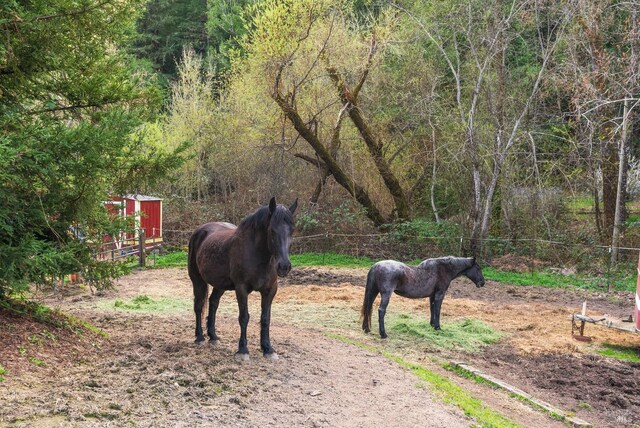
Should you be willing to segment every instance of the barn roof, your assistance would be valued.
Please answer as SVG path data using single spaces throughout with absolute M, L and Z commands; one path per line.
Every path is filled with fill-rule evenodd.
M 131 194 L 123 196 L 123 199 L 131 199 L 141 201 L 159 201 L 163 200 L 162 198 L 151 196 L 135 194 Z

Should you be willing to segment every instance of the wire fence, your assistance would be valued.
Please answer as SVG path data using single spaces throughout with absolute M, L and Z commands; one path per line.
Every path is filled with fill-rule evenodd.
M 619 247 L 619 262 L 613 266 L 611 262 L 611 246 L 595 243 L 573 242 L 535 238 L 510 238 L 490 237 L 481 240 L 481 260 L 489 263 L 500 258 L 509 257 L 519 270 L 535 271 L 544 268 L 549 268 L 564 272 L 586 271 L 607 276 L 607 281 L 614 281 L 619 277 L 626 277 L 634 274 L 640 248 L 629 246 Z M 407 261 L 449 255 L 464 255 L 469 252 L 471 241 L 467 236 L 430 236 L 418 234 L 391 232 L 369 233 L 343 233 L 328 231 L 294 236 L 291 252 L 295 254 L 310 252 L 331 252 L 359 257 L 364 256 L 374 259 L 399 259 Z M 165 244 L 171 247 L 186 248 L 192 230 L 164 230 Z
M 162 238 L 156 235 L 156 231 L 154 227 L 151 235 L 151 239 L 146 239 L 146 234 L 144 229 L 137 230 L 135 234 L 119 239 L 114 239 L 102 242 L 95 251 L 94 256 L 97 260 L 104 261 L 119 261 L 133 257 L 137 257 L 141 266 L 145 266 L 146 254 L 152 251 L 161 249 L 162 245 Z

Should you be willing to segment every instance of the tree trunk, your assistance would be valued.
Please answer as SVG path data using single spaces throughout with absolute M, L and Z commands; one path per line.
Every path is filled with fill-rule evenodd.
M 302 138 L 304 138 L 311 146 L 320 159 L 324 162 L 329 172 L 333 175 L 335 180 L 365 208 L 367 217 L 371 219 L 376 226 L 380 226 L 386 222 L 380 211 L 371 199 L 365 189 L 353 181 L 342 169 L 331 154 L 318 138 L 304 122 L 297 111 L 285 100 L 279 92 L 275 92 L 271 95 L 283 112 L 291 122 Z
M 410 216 L 409 205 L 405 192 L 384 156 L 382 150 L 383 146 L 380 140 L 375 136 L 364 117 L 361 110 L 357 104 L 357 95 L 359 87 L 351 91 L 347 87 L 341 75 L 333 67 L 328 68 L 329 75 L 334 82 L 337 89 L 343 105 L 348 105 L 349 107 L 347 111 L 352 122 L 358 130 L 376 167 L 382 178 L 394 201 L 396 212 L 399 219 L 408 219 Z M 363 80 L 362 78 L 359 86 L 361 87 Z
M 626 163 L 626 142 L 628 133 L 629 99 L 627 98 L 624 103 L 623 114 L 622 132 L 619 149 L 619 158 L 618 162 L 619 166 L 616 197 L 615 212 L 611 248 L 611 263 L 614 264 L 618 261 L 618 250 L 623 218 L 623 214 L 625 203 L 625 191 L 624 186 L 626 182 L 626 176 L 627 172 Z
M 603 232 L 605 237 L 612 236 L 615 219 L 616 200 L 618 176 L 618 157 L 614 145 L 610 142 L 603 142 L 603 158 L 601 170 L 602 170 L 602 187 L 603 209 Z

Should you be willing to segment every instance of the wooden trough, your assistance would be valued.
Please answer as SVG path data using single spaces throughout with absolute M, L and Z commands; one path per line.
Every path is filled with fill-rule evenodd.
M 586 316 L 586 300 L 583 305 L 581 314 L 572 314 L 571 318 L 572 328 L 572 335 L 576 340 L 583 341 L 590 341 L 591 337 L 583 335 L 586 323 L 596 324 L 615 329 L 632 333 L 640 333 L 640 255 L 637 270 L 637 284 L 635 296 L 635 306 L 632 315 L 627 319 L 622 320 L 618 319 L 614 319 L 605 315 L 600 318 L 594 318 Z

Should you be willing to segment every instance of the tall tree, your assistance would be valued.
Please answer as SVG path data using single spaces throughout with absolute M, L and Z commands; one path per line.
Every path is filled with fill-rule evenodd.
M 207 0 L 199 0 L 176 1 L 170 0 L 150 0 L 146 5 L 146 9 L 140 18 L 137 25 L 140 35 L 134 40 L 133 51 L 137 57 L 150 60 L 154 68 L 170 80 L 175 79 L 177 72 L 177 65 L 180 60 L 184 47 L 191 47 L 198 55 L 204 55 L 208 49 L 207 18 Z
M 613 249 L 611 257 L 614 263 L 618 254 L 617 248 L 625 213 L 626 194 L 625 189 L 627 170 L 629 138 L 633 133 L 634 118 L 638 110 L 638 96 L 640 92 L 638 62 L 639 49 L 638 26 L 638 2 L 603 1 L 580 1 L 576 3 L 578 25 L 573 28 L 569 45 L 570 56 L 567 65 L 571 78 L 572 99 L 576 130 L 588 130 L 579 134 L 583 145 L 594 148 L 593 177 L 601 177 L 600 192 L 595 192 L 594 198 L 596 218 L 603 242 L 611 242 Z M 602 215 L 600 216 L 598 193 L 602 196 Z
M 158 98 L 146 75 L 137 71 L 132 60 L 119 49 L 133 34 L 135 20 L 143 2 L 137 0 L 127 0 L 118 2 L 55 0 L 44 2 L 13 2 L 0 7 L 0 29 L 5 38 L 0 48 L 0 200 L 0 265 L 0 293 L 31 283 L 49 283 L 53 278 L 91 266 L 95 267 L 87 241 L 76 239 L 70 231 L 71 226 L 82 226 L 87 234 L 94 231 L 99 235 L 110 226 L 102 202 L 110 192 L 130 190 L 143 186 L 156 175 L 165 172 L 177 159 L 170 154 L 145 146 L 140 136 L 134 132 Z
M 343 5 L 326 2 L 300 1 L 267 1 L 259 5 L 247 48 L 249 59 L 244 66 L 265 71 L 260 77 L 260 83 L 298 133 L 313 151 L 313 156 L 298 153 L 299 157 L 319 167 L 324 171 L 321 181 L 329 174 L 362 205 L 370 219 L 377 225 L 396 219 L 408 219 L 411 215 L 406 183 L 398 177 L 398 171 L 390 164 L 394 141 L 386 140 L 362 96 L 373 70 L 379 63 L 393 19 L 388 15 L 381 15 L 375 24 L 349 29 L 349 16 L 344 13 Z M 383 212 L 380 202 L 374 199 L 365 185 L 352 176 L 339 159 L 343 144 L 343 135 L 346 118 L 351 128 L 348 132 L 356 132 L 368 156 L 368 161 L 377 173 L 393 202 L 391 212 Z M 318 91 L 331 91 L 323 93 L 320 99 Z
M 221 0 L 213 2 L 209 2 L 207 12 L 207 21 L 206 26 L 209 39 L 208 43 L 209 47 L 208 58 L 216 73 L 219 74 L 229 69 L 232 57 L 242 50 L 242 39 L 247 34 L 246 21 L 245 15 L 249 13 L 256 0 Z

